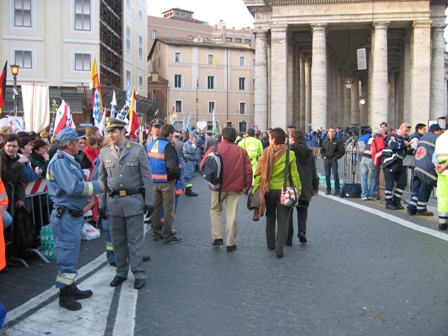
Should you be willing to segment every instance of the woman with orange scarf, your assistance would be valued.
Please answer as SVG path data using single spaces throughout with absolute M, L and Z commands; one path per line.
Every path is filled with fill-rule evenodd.
M 260 200 L 260 206 L 258 212 L 260 218 L 266 210 L 266 238 L 268 248 L 276 251 L 278 259 L 284 256 L 283 250 L 288 236 L 288 226 L 291 213 L 292 207 L 286 207 L 280 203 L 280 197 L 284 181 L 284 173 L 286 161 L 286 151 L 289 150 L 285 144 L 286 135 L 284 130 L 280 128 L 271 129 L 269 136 L 269 146 L 262 153 L 255 172 L 255 181 L 252 193 L 259 192 Z M 299 193 L 301 193 L 301 185 L 294 152 L 289 151 L 289 173 Z M 277 236 L 276 233 L 276 220 L 277 222 Z M 289 180 L 287 184 L 289 187 Z

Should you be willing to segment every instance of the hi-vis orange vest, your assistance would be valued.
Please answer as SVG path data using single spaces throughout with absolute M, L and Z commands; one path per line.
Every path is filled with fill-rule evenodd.
M 6 210 L 8 205 L 8 199 L 4 185 L 1 179 L 0 180 L 0 270 L 1 270 L 6 267 L 6 250 L 4 238 L 3 224 L 2 217 L 1 217 Z

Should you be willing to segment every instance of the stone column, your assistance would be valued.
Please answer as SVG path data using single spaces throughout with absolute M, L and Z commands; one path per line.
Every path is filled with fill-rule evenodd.
M 345 90 L 347 90 L 345 87 L 345 77 L 344 70 L 343 66 L 340 66 L 337 74 L 338 76 L 337 82 L 337 86 L 338 92 L 337 91 L 338 99 L 337 114 L 335 120 L 335 121 L 332 126 L 336 127 L 343 123 L 344 119 L 344 114 L 345 110 L 344 106 Z
M 395 117 L 396 117 L 395 108 L 395 73 L 392 69 L 388 74 L 388 126 L 394 127 L 398 127 Z
M 401 88 L 402 88 L 402 98 L 403 100 L 402 105 L 402 109 L 401 113 L 402 119 L 396 121 L 400 123 L 400 124 L 405 121 L 410 121 L 410 106 L 411 98 L 410 100 L 411 92 L 411 53 L 410 32 L 403 39 L 404 43 L 403 48 L 403 76 Z
M 371 115 L 371 121 L 370 126 L 379 127 L 380 123 L 388 120 L 387 112 L 388 104 L 388 94 L 387 87 L 388 83 L 387 72 L 387 61 L 388 57 L 387 50 L 387 31 L 388 23 L 380 22 L 382 23 L 374 23 L 374 36 L 372 48 L 373 67 L 371 87 L 370 107 Z
M 271 79 L 271 128 L 279 127 L 285 129 L 287 122 L 288 92 L 289 79 L 287 73 L 288 69 L 288 51 L 287 30 L 287 26 L 271 26 L 271 59 L 275 61 L 272 62 Z
M 401 96 L 401 91 L 400 78 L 399 71 L 395 71 L 395 76 L 394 80 L 395 84 L 395 96 L 394 100 L 395 104 L 395 123 L 397 123 L 401 120 L 403 120 L 403 117 L 402 112 L 399 108 L 399 100 Z
M 359 118 L 360 110 L 360 105 L 359 101 L 360 93 L 359 80 L 358 76 L 355 76 L 350 92 L 351 94 L 350 118 L 350 124 L 354 124 L 358 125 L 360 122 Z M 347 126 L 348 125 L 343 125 L 343 127 Z
M 431 73 L 431 96 L 430 104 L 431 102 L 430 119 L 435 120 L 439 117 L 445 115 L 444 110 L 444 105 L 446 90 L 444 80 L 444 56 L 445 48 L 444 37 L 443 35 L 445 26 L 438 25 L 432 27 Z
M 311 80 L 311 64 L 309 60 L 305 60 L 304 64 L 305 84 L 305 126 L 307 131 L 308 129 L 308 125 L 311 124 L 312 119 L 311 118 L 311 93 L 312 89 Z
M 343 108 L 344 113 L 342 117 L 339 121 L 339 124 L 334 126 L 336 127 L 340 126 L 343 127 L 347 125 L 351 122 L 351 95 L 353 88 L 353 84 L 350 89 L 347 89 L 344 84 L 343 88 L 344 96 L 344 110 Z
M 311 78 L 312 92 L 311 96 L 312 106 L 312 119 L 313 129 L 317 129 L 321 127 L 327 128 L 327 85 L 326 62 L 326 25 L 312 25 L 312 65 Z
M 300 129 L 305 130 L 307 129 L 306 118 L 305 105 L 306 107 L 305 94 L 305 89 L 306 91 L 305 82 L 305 60 L 302 53 L 301 55 L 300 53 L 299 60 L 299 67 L 300 95 L 300 103 L 299 101 L 300 109 Z
M 268 128 L 268 87 L 266 41 L 266 31 L 255 31 L 256 42 L 255 65 L 255 90 L 254 94 L 255 106 L 254 116 L 255 124 L 262 132 Z
M 411 96 L 410 121 L 412 127 L 414 127 L 418 122 L 427 123 L 430 115 L 429 113 L 430 107 L 430 89 L 431 43 L 431 28 L 430 21 L 417 21 L 413 23 L 413 30 L 411 48 L 411 62 L 412 66 L 411 77 Z
M 296 125 L 298 121 L 298 117 L 297 112 L 294 108 L 294 87 L 299 84 L 297 79 L 298 78 L 294 76 L 295 72 L 294 59 L 295 61 L 294 52 L 294 47 L 288 44 L 287 51 L 288 52 L 287 59 L 287 71 L 286 73 L 288 86 L 287 87 L 288 92 L 287 95 L 287 116 L 286 123 L 284 126 L 286 129 L 286 124 L 292 123 L 292 124 Z M 288 38 L 288 34 L 286 34 L 286 41 Z

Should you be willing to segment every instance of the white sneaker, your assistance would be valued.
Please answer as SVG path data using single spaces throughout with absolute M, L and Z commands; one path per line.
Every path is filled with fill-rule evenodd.
M 361 197 L 362 201 L 366 201 L 369 199 L 366 197 L 362 197 L 362 199 Z

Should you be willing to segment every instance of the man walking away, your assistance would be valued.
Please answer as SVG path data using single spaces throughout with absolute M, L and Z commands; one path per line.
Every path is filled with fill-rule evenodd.
M 149 144 L 147 149 L 149 162 L 151 168 L 154 190 L 154 211 L 152 215 L 152 223 L 154 230 L 154 240 L 158 241 L 164 238 L 166 244 L 181 243 L 182 239 L 176 237 L 172 231 L 172 225 L 174 217 L 175 197 L 175 192 L 176 180 L 180 179 L 180 172 L 178 159 L 176 151 L 172 144 L 175 131 L 174 126 L 166 124 L 162 128 L 160 134 L 156 140 Z M 161 218 L 162 208 L 164 213 L 164 231 L 162 235 Z
M 221 159 L 223 176 L 221 184 L 220 190 L 211 190 L 211 208 L 210 212 L 211 222 L 211 231 L 213 242 L 213 247 L 218 247 L 223 244 L 222 217 L 223 203 L 226 202 L 226 234 L 227 252 L 233 252 L 236 248 L 235 239 L 237 235 L 238 228 L 236 215 L 238 210 L 238 203 L 240 196 L 248 191 L 252 183 L 252 169 L 250 160 L 246 151 L 235 144 L 237 133 L 234 127 L 225 127 L 222 131 L 222 141 L 218 143 L 218 152 Z M 214 150 L 212 146 L 205 155 L 200 165 L 201 169 L 208 154 Z
M 326 195 L 331 195 L 331 172 L 333 172 L 333 176 L 335 184 L 335 189 L 332 195 L 340 195 L 340 185 L 338 171 L 338 161 L 345 153 L 344 145 L 341 139 L 337 139 L 335 136 L 335 132 L 334 128 L 329 128 L 328 132 L 328 136 L 322 141 L 321 148 L 321 155 L 324 160 L 324 165 L 326 180 Z
M 263 150 L 263 146 L 260 139 L 256 138 L 255 135 L 255 131 L 252 127 L 247 130 L 247 137 L 246 137 L 238 143 L 238 146 L 246 150 L 251 161 L 252 169 L 254 173 L 258 163 L 258 160 Z

